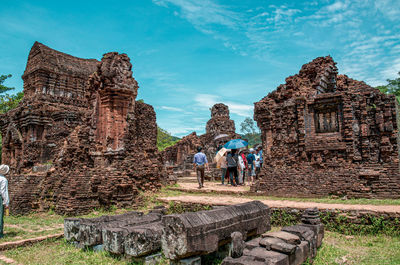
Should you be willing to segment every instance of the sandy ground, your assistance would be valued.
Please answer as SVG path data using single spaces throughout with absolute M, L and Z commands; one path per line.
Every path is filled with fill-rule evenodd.
M 200 191 L 198 188 L 198 183 L 196 182 L 179 182 L 179 188 L 175 188 L 175 189 L 188 192 L 193 191 L 200 192 L 198 191 L 205 192 L 217 192 L 236 193 L 244 193 L 249 191 L 251 187 L 247 186 L 239 186 L 235 187 L 230 185 L 223 185 L 220 183 L 213 182 L 209 182 L 205 181 L 204 186 Z

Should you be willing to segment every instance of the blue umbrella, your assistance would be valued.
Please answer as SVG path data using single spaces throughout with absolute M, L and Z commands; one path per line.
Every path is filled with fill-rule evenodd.
M 247 142 L 241 139 L 234 139 L 232 140 L 231 140 L 224 145 L 225 148 L 228 149 L 239 149 L 243 147 L 245 147 L 249 144 Z

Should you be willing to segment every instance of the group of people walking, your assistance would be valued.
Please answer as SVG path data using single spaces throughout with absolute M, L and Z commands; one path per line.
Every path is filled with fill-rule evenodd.
M 242 185 L 246 185 L 246 180 L 248 185 L 252 185 L 257 177 L 259 173 L 262 166 L 263 161 L 262 152 L 262 148 L 258 147 L 257 149 L 245 149 L 240 151 L 233 149 L 224 154 L 224 155 L 219 161 L 219 165 L 221 169 L 221 179 L 222 185 L 225 185 L 225 178 L 229 176 L 228 180 L 228 184 L 231 184 L 233 186 Z
M 222 185 L 225 185 L 225 179 L 227 179 L 227 184 L 231 184 L 232 186 L 245 185 L 247 180 L 247 185 L 252 185 L 257 178 L 263 163 L 262 148 L 260 146 L 255 149 L 252 148 L 248 149 L 235 149 L 227 150 L 221 158 L 217 161 L 217 165 L 221 170 L 221 177 Z M 199 189 L 203 188 L 204 184 L 204 174 L 205 170 L 209 171 L 208 161 L 206 155 L 202 152 L 202 148 L 198 147 L 193 159 L 194 169 L 197 175 L 197 179 L 199 184 Z

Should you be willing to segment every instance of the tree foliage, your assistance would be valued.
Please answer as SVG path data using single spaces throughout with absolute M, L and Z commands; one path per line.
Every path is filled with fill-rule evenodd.
M 395 79 L 391 80 L 392 79 L 387 79 L 388 84 L 386 85 L 375 87 L 378 89 L 382 92 L 387 94 L 391 94 L 395 95 L 398 101 L 400 102 L 400 72 L 398 72 L 399 77 Z
M 249 117 L 246 117 L 244 121 L 240 124 L 241 127 L 242 137 L 248 140 L 249 146 L 251 147 L 261 143 L 261 134 L 257 126 L 254 121 L 254 120 Z
M 22 100 L 23 96 L 23 92 L 20 92 L 16 94 L 10 95 L 6 93 L 5 92 L 9 91 L 14 89 L 15 88 L 5 86 L 3 84 L 6 79 L 11 77 L 10 73 L 9 75 L 0 75 L 0 114 L 2 114 L 8 112 L 8 111 L 17 107 L 19 102 Z M 2 137 L 0 133 L 0 157 L 1 159 L 2 143 Z
M 10 74 L 6 75 L 0 75 L 0 93 L 3 93 L 10 90 L 12 90 L 15 88 L 5 86 L 3 85 L 4 81 L 8 78 L 10 78 L 13 76 Z
M 0 78 L 0 113 L 5 113 L 10 110 L 13 109 L 18 106 L 18 103 L 22 100 L 23 96 L 23 92 L 18 92 L 20 93 L 10 95 L 6 93 L 5 92 L 9 91 L 14 89 L 15 88 L 5 86 L 3 84 L 6 79 L 11 77 L 10 73 L 9 75 L 1 75 Z
M 179 142 L 180 138 L 173 136 L 165 130 L 159 127 L 157 127 L 157 146 L 159 151 L 161 151 L 168 147 L 174 145 L 178 140 Z
M 24 92 L 18 92 L 17 94 L 11 95 L 6 94 L 4 95 L 0 95 L 0 113 L 2 114 L 7 112 L 17 107 L 19 102 L 22 100 L 24 94 L 22 93 Z

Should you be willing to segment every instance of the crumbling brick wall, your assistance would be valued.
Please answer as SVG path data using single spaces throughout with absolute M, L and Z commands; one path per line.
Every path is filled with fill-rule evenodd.
M 397 104 L 394 95 L 386 95 L 362 82 L 351 79 L 344 75 L 337 75 L 336 64 L 330 56 L 318 58 L 303 66 L 298 74 L 287 78 L 286 83 L 255 104 L 255 119 L 262 132 L 264 156 L 264 165 L 258 183 L 252 187 L 252 191 L 264 191 L 271 195 L 300 196 L 319 196 L 336 195 L 352 197 L 381 198 L 400 198 L 399 152 L 398 147 Z
M 4 141 L 15 136 L 26 135 L 25 131 L 20 132 L 13 130 L 13 123 L 7 124 L 9 116 L 15 120 L 20 116 L 13 114 L 18 111 L 23 112 L 37 113 L 37 119 L 47 121 L 50 129 L 46 131 L 46 139 L 57 141 L 44 165 L 40 159 L 27 158 L 31 162 L 21 164 L 19 170 L 12 166 L 9 178 L 9 185 L 12 213 L 17 214 L 26 213 L 33 210 L 47 210 L 53 207 L 57 213 L 66 214 L 85 213 L 95 208 L 114 205 L 123 207 L 135 205 L 139 199 L 138 192 L 158 189 L 164 182 L 166 177 L 156 145 L 157 134 L 156 115 L 152 106 L 135 100 L 138 87 L 136 80 L 132 76 L 132 66 L 127 55 L 115 53 L 105 54 L 101 62 L 97 62 L 86 82 L 85 88 L 81 90 L 77 86 L 77 91 L 85 92 L 82 101 L 86 107 L 81 108 L 73 104 L 54 104 L 51 100 L 44 102 L 37 102 L 36 94 L 30 92 L 25 94 L 24 102 L 13 112 L 8 113 L 2 120 L 6 132 L 11 131 Z M 40 149 L 32 147 L 23 142 L 23 150 L 29 150 L 28 154 L 41 153 Z M 14 156 L 17 161 L 24 159 L 23 154 L 19 153 Z M 71 68 L 63 64 L 69 57 L 64 60 L 57 59 L 66 70 Z M 58 118 L 49 121 L 48 116 Z M 48 57 L 44 57 L 43 62 L 47 62 Z M 87 67 L 83 64 L 75 67 Z M 41 91 L 33 87 L 32 91 Z M 71 71 L 77 70 L 73 66 Z M 81 71 L 87 73 L 88 69 Z M 46 144 L 52 144 L 49 140 Z
M 163 164 L 174 165 L 180 165 L 184 163 L 188 155 L 194 155 L 197 151 L 197 147 L 201 145 L 200 140 L 196 133 L 197 132 L 192 132 L 192 133 L 180 139 L 177 143 L 172 146 L 165 148 L 161 153 L 163 160 Z

